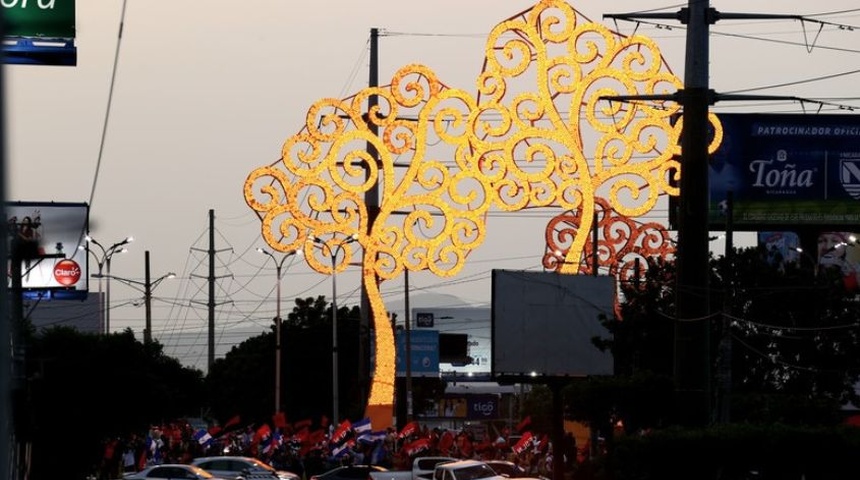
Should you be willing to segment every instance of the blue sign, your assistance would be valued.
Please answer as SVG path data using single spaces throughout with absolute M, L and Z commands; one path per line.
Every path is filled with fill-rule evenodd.
M 719 114 L 725 135 L 721 145 L 712 157 L 709 170 L 710 202 L 710 222 L 713 227 L 724 227 L 728 191 L 733 191 L 733 219 L 736 226 L 785 226 L 808 225 L 816 226 L 857 225 L 860 221 L 860 116 L 851 115 L 747 114 Z
M 410 330 L 411 370 L 411 376 L 426 376 L 439 377 L 439 332 L 435 330 Z M 396 375 L 406 377 L 406 331 L 399 329 L 396 333 Z

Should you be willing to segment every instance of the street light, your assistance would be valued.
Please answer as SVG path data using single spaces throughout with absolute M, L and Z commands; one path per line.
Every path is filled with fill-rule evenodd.
M 150 279 L 150 253 L 147 249 L 145 252 L 145 281 L 143 282 L 116 276 L 95 274 L 92 276 L 101 278 L 112 279 L 122 282 L 139 290 L 143 288 L 145 307 L 145 315 L 144 344 L 148 344 L 152 341 L 151 312 L 151 300 L 153 291 L 163 280 L 175 278 L 177 274 L 170 272 L 154 280 Z
M 282 321 L 281 316 L 281 292 L 282 268 L 285 260 L 291 256 L 296 254 L 301 255 L 303 250 L 293 250 L 286 253 L 279 260 L 270 252 L 261 248 L 257 248 L 258 252 L 271 258 L 276 267 L 276 282 L 277 286 L 276 291 L 276 304 L 275 331 L 276 341 L 275 350 L 275 414 L 281 413 L 281 325 Z
M 98 274 L 92 276 L 100 279 L 99 280 L 100 314 L 100 326 L 104 328 L 103 333 L 110 334 L 110 280 L 109 282 L 111 259 L 114 254 L 128 252 L 124 246 L 133 241 L 133 237 L 130 236 L 119 242 L 114 243 L 110 247 L 106 248 L 100 243 L 88 234 L 85 238 L 87 246 L 79 246 L 79 249 L 84 250 L 92 254 L 96 261 L 98 266 Z M 105 298 L 101 299 L 102 287 L 102 278 L 107 278 L 106 287 Z M 99 251 L 94 251 L 89 245 L 95 245 Z M 103 268 L 107 270 L 103 275 Z
M 333 422 L 339 422 L 339 413 L 338 409 L 339 399 L 338 374 L 338 353 L 337 330 L 337 306 L 336 273 L 337 257 L 345 245 L 358 241 L 358 233 L 334 243 L 334 249 L 330 243 L 328 243 L 317 237 L 310 237 L 310 240 L 319 245 L 328 252 L 331 258 L 332 270 L 332 368 L 333 408 Z

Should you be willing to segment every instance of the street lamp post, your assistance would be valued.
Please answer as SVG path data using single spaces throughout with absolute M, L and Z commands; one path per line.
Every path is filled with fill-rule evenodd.
M 177 277 L 175 273 L 169 272 L 154 280 L 150 280 L 150 258 L 149 251 L 145 251 L 145 281 L 143 282 L 116 276 L 97 274 L 93 277 L 104 278 L 108 280 L 114 279 L 140 290 L 144 293 L 145 316 L 144 344 L 148 344 L 152 341 L 151 312 L 151 306 L 152 292 L 163 280 Z
M 281 353 L 282 349 L 281 344 L 281 325 L 282 321 L 281 314 L 281 298 L 282 268 L 285 260 L 291 256 L 296 254 L 301 255 L 303 250 L 293 250 L 283 255 L 279 260 L 270 252 L 261 248 L 257 248 L 258 252 L 271 258 L 276 267 L 276 306 L 275 329 L 275 388 L 274 392 L 275 396 L 275 414 L 281 413 Z
M 144 342 L 145 344 L 149 344 L 152 340 L 151 309 L 151 301 L 153 289 L 165 279 L 171 278 L 175 278 L 175 273 L 169 272 L 153 281 L 151 281 L 150 272 L 150 253 L 147 249 L 145 252 L 145 280 L 144 284 L 145 304 L 145 319 Z
M 312 237 L 311 240 L 326 250 L 330 256 L 332 268 L 332 362 L 333 416 L 332 418 L 335 423 L 339 422 L 339 397 L 338 374 L 338 352 L 337 329 L 337 292 L 336 285 L 337 257 L 345 245 L 352 243 L 358 240 L 358 235 L 354 234 L 336 243 L 334 248 L 328 243 L 317 237 Z
M 97 263 L 98 269 L 98 274 L 93 276 L 99 278 L 100 316 L 99 321 L 104 334 L 110 334 L 110 271 L 111 259 L 114 254 L 127 252 L 125 245 L 133 241 L 133 237 L 129 236 L 119 242 L 117 242 L 106 248 L 91 236 L 87 235 L 85 239 L 88 245 L 79 247 L 79 249 L 84 250 L 92 254 Z M 104 299 L 101 298 L 102 290 L 102 278 L 107 278 L 105 295 Z M 90 245 L 94 245 L 98 248 L 98 252 L 93 250 Z

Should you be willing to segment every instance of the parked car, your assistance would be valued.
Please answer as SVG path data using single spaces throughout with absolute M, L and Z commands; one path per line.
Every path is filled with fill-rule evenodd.
M 368 480 L 432 480 L 435 467 L 439 464 L 456 461 L 457 459 L 452 457 L 432 456 L 427 457 L 420 457 L 413 459 L 412 470 L 403 471 L 389 470 L 382 472 L 370 471 Z
M 384 472 L 388 470 L 383 467 L 375 465 L 349 465 L 337 467 L 321 474 L 311 476 L 310 480 L 367 480 L 370 476 L 370 472 Z
M 443 463 L 436 466 L 434 472 L 434 480 L 507 480 L 497 473 L 488 465 L 484 462 L 476 460 L 461 460 L 455 462 Z
M 523 467 L 512 462 L 503 460 L 486 460 L 485 463 L 489 465 L 497 474 L 510 478 L 545 478 L 543 477 L 529 474 Z
M 201 468 L 215 475 L 221 476 L 230 480 L 249 480 L 264 479 L 287 480 L 300 480 L 299 476 L 292 472 L 282 470 L 278 470 L 258 459 L 252 457 L 236 456 L 211 456 L 209 457 L 201 457 L 193 459 L 191 464 Z
M 136 473 L 130 473 L 123 476 L 123 480 L 141 480 L 154 479 L 177 480 L 226 480 L 196 466 L 183 464 L 161 464 L 148 467 Z

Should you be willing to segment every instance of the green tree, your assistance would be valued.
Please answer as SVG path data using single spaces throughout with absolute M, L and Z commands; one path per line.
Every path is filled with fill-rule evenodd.
M 150 425 L 199 414 L 204 400 L 202 371 L 181 366 L 177 359 L 165 356 L 161 344 L 154 342 L 146 345 L 136 340 L 131 330 L 109 335 L 82 334 L 68 327 L 55 327 L 38 335 L 27 337 L 24 344 L 26 378 L 17 393 L 15 409 L 18 440 L 32 443 L 32 478 L 83 478 L 101 463 L 102 452 L 99 448 L 107 438 L 126 438 L 132 433 L 145 433 Z
M 736 420 L 832 423 L 837 419 L 839 405 L 856 400 L 854 385 L 860 375 L 860 303 L 836 280 L 823 271 L 818 277 L 794 264 L 769 264 L 765 252 L 756 248 L 735 250 L 732 265 L 722 256 L 711 260 L 710 305 L 715 314 L 711 319 L 711 358 L 716 361 L 719 342 L 725 332 L 731 337 L 732 418 Z M 625 419 L 625 426 L 640 428 L 656 427 L 671 422 L 671 410 L 636 408 L 639 403 L 659 404 L 654 399 L 665 399 L 666 380 L 672 373 L 675 311 L 675 270 L 672 262 L 653 262 L 643 282 L 623 285 L 622 319 L 605 319 L 605 324 L 613 335 L 612 339 L 594 339 L 597 345 L 613 352 L 617 372 L 615 394 L 608 394 L 601 383 L 604 394 L 585 395 L 598 404 L 610 403 L 613 413 Z M 580 397 L 580 411 L 591 408 L 589 415 L 606 415 L 607 407 L 583 405 Z M 718 367 L 715 361 L 711 373 L 712 391 L 717 392 Z M 650 379 L 646 383 L 632 381 L 637 377 Z
M 322 415 L 332 416 L 332 325 L 331 304 L 322 296 L 296 299 L 294 307 L 284 320 L 281 331 L 282 361 L 281 370 L 282 400 L 287 420 L 291 422 L 308 418 L 318 419 Z M 206 380 L 215 418 L 229 418 L 238 414 L 247 422 L 270 423 L 274 412 L 275 331 L 274 322 L 270 329 L 235 346 L 221 359 L 216 360 Z M 338 311 L 338 350 L 340 411 L 344 417 L 355 418 L 364 412 L 357 412 L 361 403 L 357 389 L 358 339 L 360 312 L 358 307 L 339 306 Z
M 331 305 L 324 296 L 295 298 L 295 304 L 282 323 L 282 400 L 288 423 L 306 419 L 318 420 L 322 415 L 331 416 L 332 406 L 332 342 Z M 206 380 L 214 416 L 223 420 L 239 414 L 244 421 L 257 423 L 270 422 L 274 409 L 274 325 L 269 331 L 248 339 L 230 350 L 224 358 L 216 360 Z M 361 392 L 358 368 L 360 317 L 360 307 L 339 306 L 338 311 L 339 410 L 342 417 L 354 420 L 362 418 L 364 412 L 362 408 L 367 392 Z M 444 383 L 437 379 L 413 379 L 413 397 L 415 412 L 421 411 L 444 393 Z

